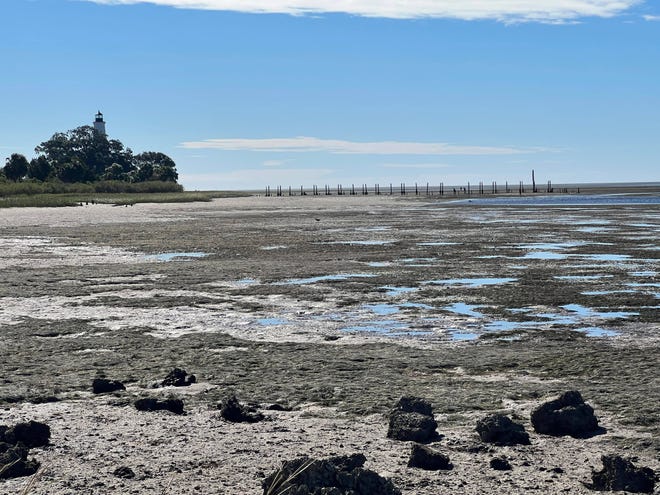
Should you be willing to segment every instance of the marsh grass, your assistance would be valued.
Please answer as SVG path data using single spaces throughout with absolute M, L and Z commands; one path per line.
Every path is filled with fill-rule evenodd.
M 285 478 L 282 471 L 279 471 L 276 476 L 265 490 L 265 495 L 283 495 L 292 490 L 293 488 L 292 482 L 299 476 L 309 469 L 315 461 L 312 459 L 307 459 L 290 475 Z
M 56 207 L 79 206 L 91 204 L 109 204 L 121 206 L 142 203 L 171 203 L 194 202 L 209 202 L 214 198 L 246 196 L 246 193 L 217 191 L 209 192 L 187 192 L 183 191 L 177 192 L 106 192 L 84 191 L 64 193 L 45 193 L 4 195 L 0 186 L 0 208 L 25 207 Z

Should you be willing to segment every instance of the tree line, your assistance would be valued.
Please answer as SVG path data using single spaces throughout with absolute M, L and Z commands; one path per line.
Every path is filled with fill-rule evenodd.
M 135 154 L 118 140 L 109 138 L 103 133 L 99 132 L 91 126 L 82 126 L 63 133 L 56 133 L 50 139 L 39 144 L 35 149 L 37 156 L 29 160 L 24 155 L 16 153 L 7 158 L 4 167 L 0 169 L 0 173 L 6 180 L 14 182 L 29 180 L 41 182 L 52 181 L 59 181 L 67 183 L 87 183 L 103 181 L 120 181 L 130 183 L 157 181 L 177 183 L 178 177 L 175 162 L 164 153 L 151 151 Z

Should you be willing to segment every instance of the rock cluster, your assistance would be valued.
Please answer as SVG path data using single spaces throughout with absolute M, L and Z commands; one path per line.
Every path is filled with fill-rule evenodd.
M 160 400 L 153 398 L 143 398 L 135 401 L 134 405 L 137 410 L 144 411 L 149 411 L 166 410 L 179 415 L 184 414 L 184 405 L 182 400 L 172 398 Z
M 254 408 L 246 405 L 242 405 L 235 396 L 230 396 L 219 405 L 221 417 L 224 419 L 231 422 L 244 422 L 253 423 L 258 422 L 264 419 L 264 415 L 260 413 Z
M 196 382 L 196 376 L 192 374 L 189 374 L 184 370 L 180 368 L 175 368 L 169 372 L 165 378 L 161 381 L 160 385 L 164 387 L 167 386 L 171 386 L 180 387 L 189 386 Z
M 281 468 L 270 475 L 263 482 L 264 495 L 273 495 L 283 493 L 291 495 L 401 495 L 400 490 L 394 486 L 392 482 L 372 471 L 362 467 L 366 460 L 363 454 L 356 454 L 349 456 L 339 456 L 320 460 L 304 457 L 284 462 Z
M 421 398 L 409 396 L 401 398 L 389 415 L 389 426 L 387 437 L 395 440 L 421 442 L 427 442 L 432 440 L 437 437 L 436 429 L 438 425 L 434 418 L 431 403 Z
M 92 386 L 93 394 L 98 394 L 109 393 L 121 390 L 125 390 L 125 387 L 123 383 L 119 381 L 102 378 L 97 378 L 93 380 Z
M 489 464 L 492 469 L 499 471 L 505 471 L 513 469 L 510 462 L 504 457 L 495 457 L 490 460 Z
M 40 464 L 34 459 L 28 459 L 29 449 L 47 445 L 50 438 L 50 427 L 46 424 L 33 421 L 25 423 L 19 423 L 11 427 L 0 425 L 0 479 L 5 478 L 10 478 L 33 475 L 38 469 Z
M 636 493 L 653 493 L 655 481 L 655 472 L 651 469 L 647 467 L 638 468 L 629 460 L 616 455 L 602 455 L 603 469 L 600 471 L 592 471 L 592 478 L 593 483 L 588 487 L 594 490 L 607 491 L 624 491 Z
M 412 445 L 411 455 L 408 463 L 408 467 L 420 468 L 426 470 L 449 470 L 453 469 L 453 465 L 450 461 L 449 456 L 436 451 L 426 446 L 414 443 Z
M 496 445 L 526 445 L 530 444 L 529 436 L 523 425 L 512 421 L 509 417 L 498 414 L 492 414 L 478 421 L 476 429 L 482 441 L 488 443 L 492 443 Z
M 531 415 L 531 422 L 534 429 L 538 433 L 556 436 L 563 436 L 567 435 L 578 438 L 588 436 L 599 429 L 598 421 L 591 406 L 585 403 L 579 391 L 569 391 L 562 394 L 559 398 L 543 404 L 533 411 Z

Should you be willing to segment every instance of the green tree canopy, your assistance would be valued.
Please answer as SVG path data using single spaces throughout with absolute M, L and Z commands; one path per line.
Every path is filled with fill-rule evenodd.
M 160 152 L 144 152 L 134 156 L 137 169 L 136 176 L 136 181 L 156 180 L 176 182 L 178 179 L 175 162 L 168 156 Z
M 44 181 L 48 179 L 53 173 L 53 168 L 52 166 L 46 157 L 42 155 L 32 159 L 29 164 L 27 173 L 28 177 L 40 181 Z
M 20 154 L 14 153 L 7 159 L 6 164 L 3 170 L 6 177 L 10 180 L 15 182 L 20 180 L 24 178 L 28 171 L 28 167 L 29 163 L 26 157 Z

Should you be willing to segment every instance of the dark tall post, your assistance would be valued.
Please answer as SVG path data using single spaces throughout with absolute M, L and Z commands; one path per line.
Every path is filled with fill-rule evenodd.
M 393 193 L 393 187 L 391 182 L 390 184 L 390 195 L 394 194 Z
M 535 180 L 535 176 L 533 168 L 532 170 L 532 192 L 534 193 L 538 192 L 537 191 Z

